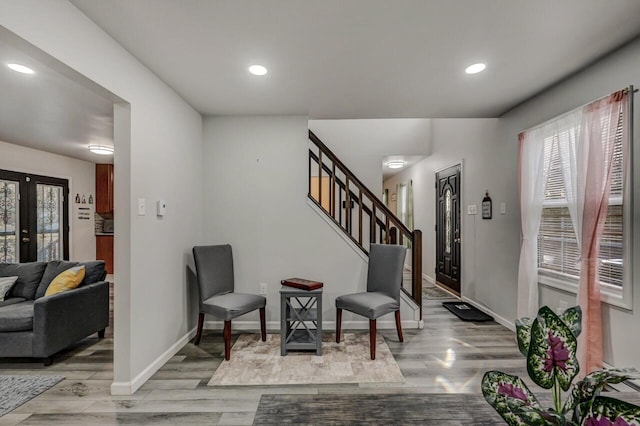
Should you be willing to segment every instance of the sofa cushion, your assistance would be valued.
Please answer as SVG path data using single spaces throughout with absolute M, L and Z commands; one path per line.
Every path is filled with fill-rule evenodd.
M 45 296 L 49 296 L 73 289 L 77 288 L 85 277 L 85 269 L 84 265 L 78 265 L 60 273 L 57 277 L 54 278 L 47 289 Z
M 77 262 L 73 262 L 58 260 L 54 260 L 48 262 L 45 270 L 34 297 L 37 299 L 45 295 L 51 281 L 61 273 L 79 264 Z
M 5 299 L 8 295 L 11 289 L 17 280 L 19 276 L 13 276 L 11 277 L 0 277 L 0 302 L 4 301 Z
M 16 264 L 0 263 L 0 276 L 6 277 L 9 276 L 18 276 L 18 279 L 9 294 L 9 297 L 22 297 L 28 300 L 34 300 L 35 298 L 36 291 L 40 283 L 47 264 L 46 262 L 31 262 L 29 263 L 20 263 Z
M 26 300 L 25 298 L 17 297 L 10 297 L 12 298 L 8 298 L 2 301 L 0 301 L 0 308 L 5 307 L 3 306 L 8 306 L 13 304 L 20 303 Z
M 28 300 L 23 302 L 3 307 L 0 311 L 0 332 L 7 332 L 28 331 L 33 329 L 34 300 Z
M 105 261 L 101 260 L 93 261 L 86 262 L 80 263 L 85 266 L 85 277 L 81 285 L 90 284 L 101 281 L 104 281 L 106 277 L 106 265 Z

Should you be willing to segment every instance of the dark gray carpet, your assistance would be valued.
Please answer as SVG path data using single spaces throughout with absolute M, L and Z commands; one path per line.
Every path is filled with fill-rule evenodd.
M 505 424 L 484 399 L 482 395 L 464 394 L 365 394 L 325 395 L 262 395 L 254 421 L 254 425 L 276 425 L 285 424 L 308 425 L 487 425 Z
M 52 387 L 64 379 L 64 376 L 35 376 L 13 375 L 0 375 L 0 417 L 6 414 L 33 398 Z
M 471 305 L 465 302 L 456 301 L 458 302 L 444 302 L 443 305 L 445 308 L 464 321 L 475 321 L 479 322 L 486 321 L 493 321 L 493 317 L 488 315 Z

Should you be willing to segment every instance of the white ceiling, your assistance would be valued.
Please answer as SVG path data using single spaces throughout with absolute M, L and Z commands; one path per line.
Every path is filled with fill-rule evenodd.
M 218 115 L 253 114 L 308 114 L 311 118 L 478 117 L 496 117 L 537 93 L 582 68 L 640 33 L 640 0 L 328 0 L 314 1 L 286 0 L 135 0 L 71 0 L 74 4 L 202 113 Z M 468 77 L 463 71 L 466 66 L 477 61 L 487 61 L 488 67 L 484 73 Z M 262 78 L 251 76 L 246 69 L 253 62 L 268 66 L 269 74 Z
M 629 0 L 353 0 L 300 1 L 296 0 L 188 0 L 71 0 L 78 7 L 203 114 L 307 114 L 312 118 L 495 117 L 640 34 L 640 0 Z M 0 26 L 0 140 L 94 162 L 112 162 L 112 158 L 93 155 L 85 148 L 91 143 L 113 144 L 113 95 Z M 14 61 L 33 67 L 37 74 L 26 77 L 9 70 L 4 64 Z M 467 77 L 463 67 L 479 60 L 489 63 L 486 72 Z M 254 62 L 268 66 L 269 74 L 262 78 L 251 76 L 245 69 Z
M 89 144 L 99 144 L 113 146 L 113 105 L 115 98 L 111 94 L 0 26 L 0 141 L 11 143 L 96 163 L 113 163 L 113 156 L 102 156 L 90 153 L 87 148 Z M 32 75 L 19 74 L 7 68 L 6 64 L 13 62 L 28 66 L 36 72 Z

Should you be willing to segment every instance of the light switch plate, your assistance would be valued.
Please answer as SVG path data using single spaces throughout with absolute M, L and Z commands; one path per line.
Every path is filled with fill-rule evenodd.
M 146 202 L 145 198 L 138 198 L 137 203 L 138 201 L 138 215 L 143 216 L 146 214 Z
M 477 213 L 477 205 L 473 204 L 467 206 L 467 214 L 470 215 L 476 215 Z

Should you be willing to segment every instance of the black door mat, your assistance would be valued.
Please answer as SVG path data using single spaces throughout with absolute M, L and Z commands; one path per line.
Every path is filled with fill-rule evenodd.
M 479 310 L 473 306 L 465 302 L 443 302 L 443 306 L 451 312 L 462 320 L 467 321 L 475 321 L 479 322 L 486 321 L 493 321 L 493 317 L 490 316 Z

